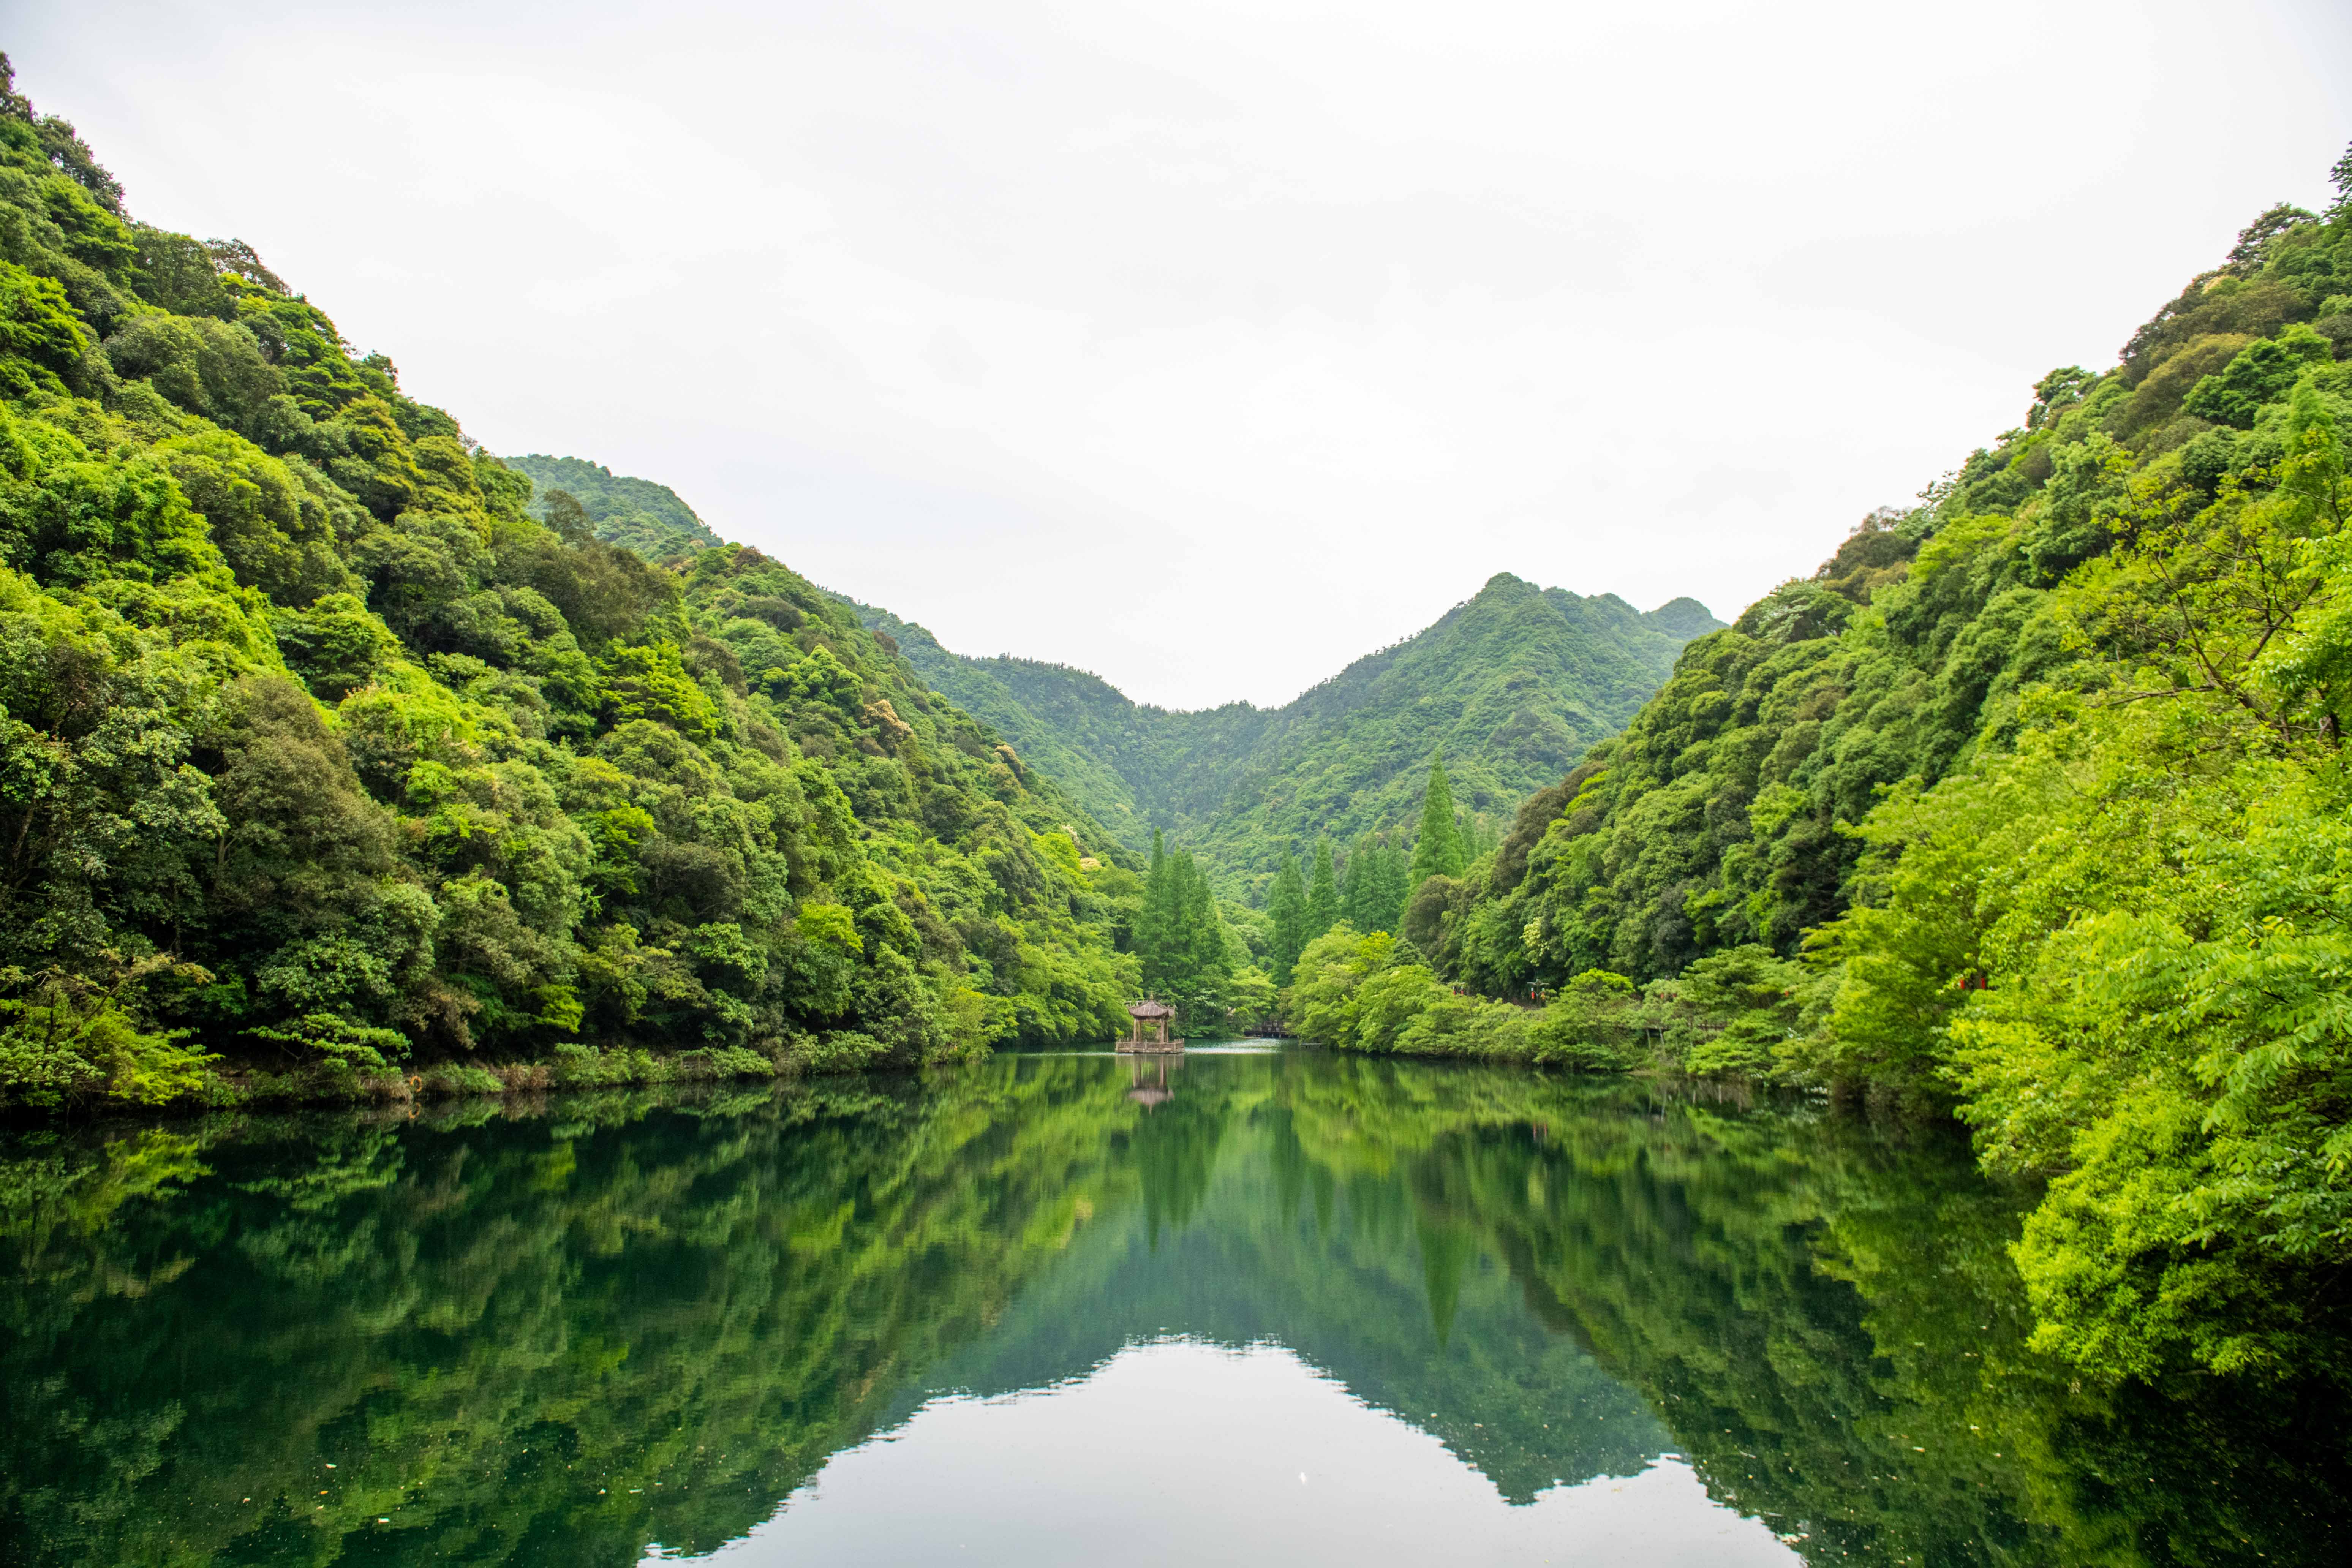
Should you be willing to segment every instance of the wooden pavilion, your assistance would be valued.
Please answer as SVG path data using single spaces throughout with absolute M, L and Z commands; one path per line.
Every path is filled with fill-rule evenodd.
M 1128 1010 L 1133 1022 L 1130 1037 L 1118 1042 L 1116 1049 L 1124 1052 L 1181 1052 L 1185 1044 L 1181 1038 L 1171 1038 L 1170 1032 L 1176 1011 L 1171 1005 L 1150 998 L 1129 1004 Z

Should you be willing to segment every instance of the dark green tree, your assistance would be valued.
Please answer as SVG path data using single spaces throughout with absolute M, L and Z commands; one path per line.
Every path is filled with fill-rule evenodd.
M 1307 896 L 1305 883 L 1294 857 L 1286 851 L 1270 891 L 1267 909 L 1272 927 L 1271 952 L 1272 978 L 1277 986 L 1288 984 L 1298 955 L 1306 944 Z
M 1188 1007 L 1188 1018 L 1196 1032 L 1213 1023 L 1222 1023 L 1231 980 L 1234 972 L 1234 947 L 1214 900 L 1209 880 L 1187 853 L 1181 854 L 1184 871 L 1184 973 L 1179 993 L 1180 1004 Z
M 1216 1034 L 1224 1028 L 1235 967 L 1234 943 L 1217 910 L 1208 878 L 1183 847 L 1170 847 L 1155 835 L 1155 848 L 1136 923 L 1136 950 L 1146 991 L 1178 1007 L 1180 1027 L 1195 1035 Z
M 1135 951 L 1141 963 L 1141 979 L 1147 993 L 1159 994 L 1171 988 L 1176 952 L 1181 945 L 1182 895 L 1179 879 L 1160 832 L 1155 828 L 1141 900 L 1133 928 Z
M 1431 876 L 1459 876 L 1465 868 L 1465 857 L 1457 824 L 1450 784 L 1441 756 L 1433 756 L 1418 835 L 1409 871 L 1409 882 L 1415 888 Z
M 1362 928 L 1360 916 L 1364 906 L 1367 877 L 1371 871 L 1370 858 L 1376 836 L 1368 832 L 1360 836 L 1346 857 L 1339 884 L 1339 910 L 1341 918 Z
M 1387 834 L 1366 833 L 1359 840 L 1349 855 L 1341 903 L 1341 915 L 1360 931 L 1396 931 L 1408 889 L 1406 858 L 1402 850 L 1390 841 Z
M 1407 856 L 1401 846 L 1383 834 L 1375 860 L 1377 877 L 1371 885 L 1370 910 L 1375 922 L 1367 929 L 1394 931 L 1398 927 L 1411 886 Z
M 1339 898 L 1332 852 L 1328 837 L 1318 837 L 1311 879 L 1307 894 L 1305 936 L 1310 942 L 1329 930 L 1339 919 Z

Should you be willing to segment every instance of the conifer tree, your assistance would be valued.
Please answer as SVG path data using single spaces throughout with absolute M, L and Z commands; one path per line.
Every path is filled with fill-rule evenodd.
M 1407 858 L 1401 846 L 1387 841 L 1384 837 L 1379 862 L 1380 879 L 1377 887 L 1379 921 L 1373 929 L 1394 932 L 1401 923 L 1403 907 L 1411 888 Z
M 1310 942 L 1327 932 L 1339 919 L 1339 895 L 1331 848 L 1328 838 L 1318 836 L 1306 906 L 1306 940 Z
M 1235 964 L 1224 921 L 1217 912 L 1208 878 L 1182 847 L 1169 847 L 1158 834 L 1136 923 L 1136 949 L 1147 991 L 1177 1007 L 1180 1028 L 1212 1033 L 1224 1022 Z
M 1342 915 L 1360 931 L 1395 931 L 1407 890 L 1405 858 L 1401 849 L 1390 844 L 1387 834 L 1366 833 L 1350 853 L 1341 905 Z
M 1465 858 L 1456 823 L 1450 784 L 1440 756 L 1433 756 L 1420 826 L 1409 872 L 1409 888 L 1416 888 L 1430 876 L 1459 876 L 1465 868 Z
M 1463 863 L 1465 869 L 1485 855 L 1494 850 L 1499 843 L 1499 834 L 1489 827 L 1477 813 L 1465 809 L 1460 815 L 1458 830 Z
M 1172 994 L 1180 961 L 1177 954 L 1182 944 L 1181 927 L 1183 901 L 1180 868 L 1167 852 L 1161 834 L 1155 829 L 1148 873 L 1134 928 L 1134 944 L 1147 994 Z
M 1286 850 L 1269 894 L 1267 908 L 1271 925 L 1270 957 L 1274 982 L 1277 986 L 1288 984 L 1298 956 L 1306 943 L 1307 897 L 1305 884 L 1295 858 Z
M 1191 1006 L 1195 1025 L 1213 1019 L 1222 1019 L 1229 983 L 1233 973 L 1232 949 L 1222 917 L 1218 914 L 1208 878 L 1197 868 L 1188 853 L 1182 856 L 1187 875 L 1184 891 L 1184 972 L 1181 998 Z
M 1360 837 L 1347 856 L 1340 882 L 1339 910 L 1342 918 L 1364 932 L 1380 928 L 1365 922 L 1371 905 L 1370 896 L 1372 878 L 1377 874 L 1374 860 L 1376 840 L 1373 834 L 1367 832 Z

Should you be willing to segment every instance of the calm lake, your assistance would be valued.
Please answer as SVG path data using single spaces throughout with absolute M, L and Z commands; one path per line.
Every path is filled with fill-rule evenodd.
M 626 1563 L 678 1557 L 767 1563 L 2345 1563 L 2345 1411 L 2294 1390 L 2179 1387 L 2102 1396 L 2032 1354 L 2007 1250 L 2026 1195 L 1979 1178 L 1960 1141 L 1838 1117 L 1818 1103 L 1679 1095 L 1638 1083 L 1236 1047 L 1143 1063 L 1100 1054 L 1013 1056 L 928 1077 L 878 1076 L 687 1099 L 621 1092 L 378 1114 L 242 1116 L 104 1132 L 0 1134 L 0 1561 L 44 1563 Z

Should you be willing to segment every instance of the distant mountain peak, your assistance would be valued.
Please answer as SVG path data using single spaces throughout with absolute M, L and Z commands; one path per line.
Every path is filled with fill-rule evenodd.
M 500 459 L 506 466 L 530 478 L 535 489 L 529 510 L 544 521 L 549 493 L 559 489 L 574 496 L 587 514 L 597 536 L 656 562 L 668 561 L 724 542 L 672 489 L 656 481 L 614 473 L 607 466 L 580 458 L 528 454 Z
M 1642 619 L 1667 634 L 1689 640 L 1723 627 L 1725 624 L 1716 619 L 1703 604 L 1689 596 L 1679 596 L 1647 613 Z
M 1559 777 L 1594 744 L 1616 732 L 1666 679 L 1685 642 L 1718 626 L 1697 601 L 1683 597 L 1644 616 L 1614 594 L 1584 596 L 1502 571 L 1415 635 L 1358 658 L 1290 702 L 1268 709 L 1240 701 L 1184 712 L 1134 702 L 1095 674 L 1015 657 L 968 658 L 945 650 L 927 633 L 872 606 L 856 606 L 866 623 L 896 637 L 905 657 L 935 689 L 1003 733 L 1130 844 L 1147 842 L 1152 826 L 1172 830 L 1224 872 L 1244 879 L 1269 874 L 1284 850 L 1310 846 L 1318 832 L 1346 841 L 1370 831 L 1404 832 L 1414 816 L 1431 751 L 1442 749 L 1463 805 L 1496 816 Z

